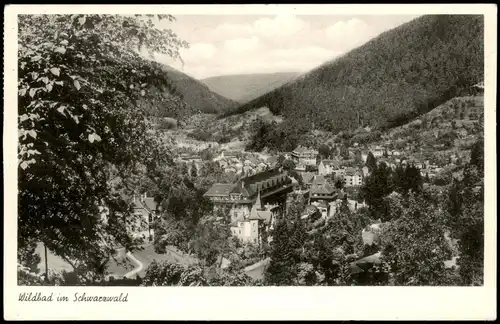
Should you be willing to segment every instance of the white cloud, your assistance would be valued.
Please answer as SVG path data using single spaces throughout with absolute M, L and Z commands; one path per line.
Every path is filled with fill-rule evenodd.
M 252 26 L 248 24 L 239 24 L 223 23 L 208 32 L 207 38 L 213 41 L 223 41 L 229 39 L 248 37 L 254 35 L 254 31 Z
M 212 44 L 208 43 L 197 43 L 193 44 L 190 44 L 189 48 L 187 49 L 183 49 L 181 50 L 181 54 L 184 59 L 185 56 L 186 60 L 197 60 L 204 59 L 204 60 L 212 58 L 216 53 L 217 52 L 217 48 Z
M 383 17 L 366 18 L 362 17 L 350 19 L 342 16 L 307 16 L 279 15 L 240 19 L 236 17 L 211 19 L 213 18 L 185 17 L 183 25 L 172 24 L 168 27 L 179 27 L 178 33 L 181 38 L 191 43 L 190 48 L 181 50 L 181 55 L 185 63 L 184 69 L 179 61 L 175 62 L 166 57 L 156 58 L 161 62 L 173 66 L 196 78 L 202 78 L 218 75 L 245 73 L 258 73 L 290 71 L 306 71 L 334 58 L 364 43 L 373 37 L 386 30 L 402 23 L 401 18 Z
M 324 29 L 324 33 L 329 41 L 329 46 L 339 51 L 346 51 L 351 49 L 356 46 L 364 43 L 376 35 L 377 31 L 360 19 L 353 18 L 347 21 L 342 20 Z
M 255 32 L 261 37 L 271 39 L 280 42 L 288 39 L 297 35 L 301 33 L 306 33 L 309 29 L 309 24 L 297 17 L 292 15 L 278 15 L 273 18 L 263 18 L 256 20 L 253 24 L 253 28 Z
M 226 40 L 224 43 L 224 49 L 230 52 L 235 53 L 239 53 L 246 52 L 254 50 L 259 46 L 260 42 L 259 38 L 255 36 L 253 36 L 249 38 L 238 38 Z

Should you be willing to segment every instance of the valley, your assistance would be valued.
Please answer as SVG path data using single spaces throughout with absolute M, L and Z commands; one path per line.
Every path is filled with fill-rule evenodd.
M 286 33 L 269 32 L 271 20 L 259 19 L 245 29 L 231 25 L 212 31 L 218 41 L 194 43 L 191 50 L 168 29 L 157 28 L 154 23 L 131 17 L 90 15 L 78 18 L 60 17 L 69 26 L 33 31 L 31 23 L 25 23 L 19 79 L 19 197 L 18 282 L 23 285 L 230 286 L 474 286 L 483 284 L 484 205 L 484 109 L 484 103 L 484 17 L 476 15 L 424 15 L 373 34 L 362 26 L 379 26 L 378 20 L 353 19 L 317 29 L 301 42 L 312 41 L 307 47 L 285 50 Z M 114 36 L 88 26 L 90 36 L 66 48 L 70 41 L 61 39 L 54 50 L 43 49 L 58 28 L 67 28 L 69 34 L 79 21 L 97 26 L 107 18 L 116 33 L 130 27 L 120 46 L 110 41 Z M 124 40 L 142 31 L 138 41 L 171 58 L 186 56 L 186 72 L 177 65 L 144 58 Z M 369 36 L 365 41 L 350 44 L 339 32 L 350 33 Z M 119 56 L 89 45 L 96 40 L 116 47 Z M 341 40 L 347 44 L 341 52 L 316 45 Z M 195 20 L 185 32 L 193 37 L 204 30 Z M 43 70 L 45 56 L 55 68 Z M 32 33 L 41 45 L 33 50 Z M 297 34 L 288 41 L 300 45 Z M 288 24 L 304 21 L 289 17 Z M 309 31 L 303 26 L 296 33 Z

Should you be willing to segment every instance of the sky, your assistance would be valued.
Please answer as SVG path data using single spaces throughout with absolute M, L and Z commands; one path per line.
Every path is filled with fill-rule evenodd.
M 155 56 L 156 61 L 169 65 L 197 79 L 220 75 L 281 72 L 305 72 L 350 50 L 365 43 L 381 33 L 414 19 L 418 15 L 377 15 L 365 16 L 302 15 L 296 16 L 288 14 L 275 16 L 235 15 L 177 15 L 174 23 L 163 20 L 156 25 L 160 28 L 168 28 L 190 44 L 189 48 L 180 50 L 184 64 L 162 55 Z

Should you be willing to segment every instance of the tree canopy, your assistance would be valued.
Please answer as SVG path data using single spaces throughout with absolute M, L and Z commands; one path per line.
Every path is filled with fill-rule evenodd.
M 148 132 L 151 125 L 147 118 L 151 104 L 148 92 L 151 86 L 163 87 L 168 83 L 158 65 L 141 57 L 138 52 L 143 50 L 179 58 L 179 48 L 188 46 L 169 30 L 155 27 L 155 20 L 174 20 L 171 15 L 23 15 L 19 16 L 18 83 L 19 139 L 19 250 L 35 242 L 43 242 L 49 249 L 69 262 L 76 269 L 81 266 L 102 276 L 107 259 L 117 246 L 131 247 L 136 243 L 124 228 L 134 220 L 126 196 L 134 191 L 129 180 L 131 174 L 139 174 L 171 165 L 170 153 L 164 143 Z M 180 99 L 167 91 L 161 95 L 161 100 L 180 104 Z

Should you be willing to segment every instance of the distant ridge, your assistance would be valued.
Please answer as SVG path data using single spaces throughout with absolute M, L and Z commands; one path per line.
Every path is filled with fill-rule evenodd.
M 176 91 L 189 106 L 204 113 L 218 113 L 225 112 L 236 106 L 236 102 L 210 90 L 205 84 L 186 74 L 167 65 L 163 65 L 162 68 L 165 73 L 166 71 L 167 78 L 171 80 Z
M 225 75 L 206 78 L 200 81 L 205 84 L 214 92 L 240 103 L 244 103 L 254 99 L 287 83 L 299 76 L 300 72 L 276 72 L 278 73 L 260 74 L 243 74 Z

